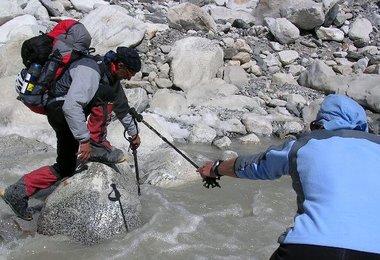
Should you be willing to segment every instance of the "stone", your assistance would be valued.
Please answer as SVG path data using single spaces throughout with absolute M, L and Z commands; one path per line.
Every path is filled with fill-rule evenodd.
M 112 168 L 100 163 L 90 163 L 88 169 L 65 180 L 49 195 L 39 217 L 37 225 L 37 232 L 46 235 L 55 235 L 59 234 L 67 236 L 85 245 L 91 245 L 114 237 L 119 234 L 125 233 L 133 230 L 141 225 L 141 207 L 137 192 L 137 188 L 134 174 L 126 162 L 118 164 Z M 121 207 L 118 201 L 111 201 L 110 196 L 115 196 L 115 192 L 111 185 L 115 185 L 121 196 L 120 199 Z

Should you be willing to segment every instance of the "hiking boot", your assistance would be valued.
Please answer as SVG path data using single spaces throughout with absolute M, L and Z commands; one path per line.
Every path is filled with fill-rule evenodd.
M 105 163 L 106 164 L 113 164 L 122 162 L 126 160 L 123 151 L 117 148 L 113 147 L 109 148 L 102 144 L 96 143 L 91 142 L 91 155 L 89 161 Z
M 0 189 L 0 196 L 10 207 L 17 217 L 27 221 L 31 221 L 33 219 L 32 217 L 32 213 L 28 208 L 28 197 L 21 197 L 17 195 L 17 188 L 15 185 L 11 185 L 11 186 L 4 190 Z

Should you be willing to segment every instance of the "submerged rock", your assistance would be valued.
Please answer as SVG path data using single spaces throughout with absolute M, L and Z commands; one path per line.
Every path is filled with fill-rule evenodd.
M 103 164 L 97 163 L 90 163 L 88 169 L 69 178 L 63 181 L 47 199 L 44 207 L 41 212 L 37 225 L 37 232 L 46 235 L 53 235 L 60 234 L 68 236 L 81 243 L 86 245 L 93 244 L 111 238 L 120 233 L 125 233 L 138 227 L 141 223 L 140 212 L 141 214 L 141 206 L 138 198 L 136 182 L 132 170 L 127 163 L 117 164 L 114 169 Z M 126 228 L 119 202 L 110 200 L 109 195 L 116 197 L 110 184 L 115 184 L 117 189 L 121 194 L 120 201 L 122 206 L 127 228 Z

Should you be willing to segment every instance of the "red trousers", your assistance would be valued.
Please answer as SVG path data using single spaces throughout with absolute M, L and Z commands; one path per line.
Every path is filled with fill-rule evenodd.
M 105 105 L 92 107 L 90 115 L 88 119 L 87 126 L 89 130 L 91 140 L 97 143 L 101 143 L 107 147 L 107 148 L 111 148 L 110 144 L 107 140 L 107 127 L 109 124 L 111 120 L 112 104 L 107 104 Z
M 56 132 L 57 140 L 57 162 L 51 166 L 44 166 L 29 173 L 23 176 L 23 182 L 18 182 L 24 184 L 26 195 L 29 197 L 40 189 L 48 188 L 61 178 L 72 176 L 74 173 L 76 165 L 76 153 L 78 150 L 79 144 L 74 138 L 67 124 L 61 109 L 61 104 L 57 103 L 58 104 L 51 104 L 52 108 L 48 109 L 48 121 Z M 111 149 L 111 145 L 107 140 L 107 127 L 111 121 L 112 104 L 105 104 L 107 105 L 93 107 L 90 114 L 87 125 L 90 132 L 90 138 L 94 141 L 102 144 Z

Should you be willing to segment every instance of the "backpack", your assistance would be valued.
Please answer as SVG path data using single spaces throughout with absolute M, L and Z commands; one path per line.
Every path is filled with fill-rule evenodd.
M 18 75 L 16 79 L 16 91 L 18 95 L 17 99 L 24 103 L 30 109 L 34 112 L 42 114 L 46 114 L 45 107 L 47 103 L 49 89 L 53 87 L 70 63 L 78 59 L 82 55 L 90 53 L 94 49 L 90 49 L 91 37 L 84 25 L 77 21 L 72 19 L 68 19 L 58 22 L 50 32 L 36 36 L 24 41 L 21 48 L 21 55 L 23 63 L 25 66 Z

